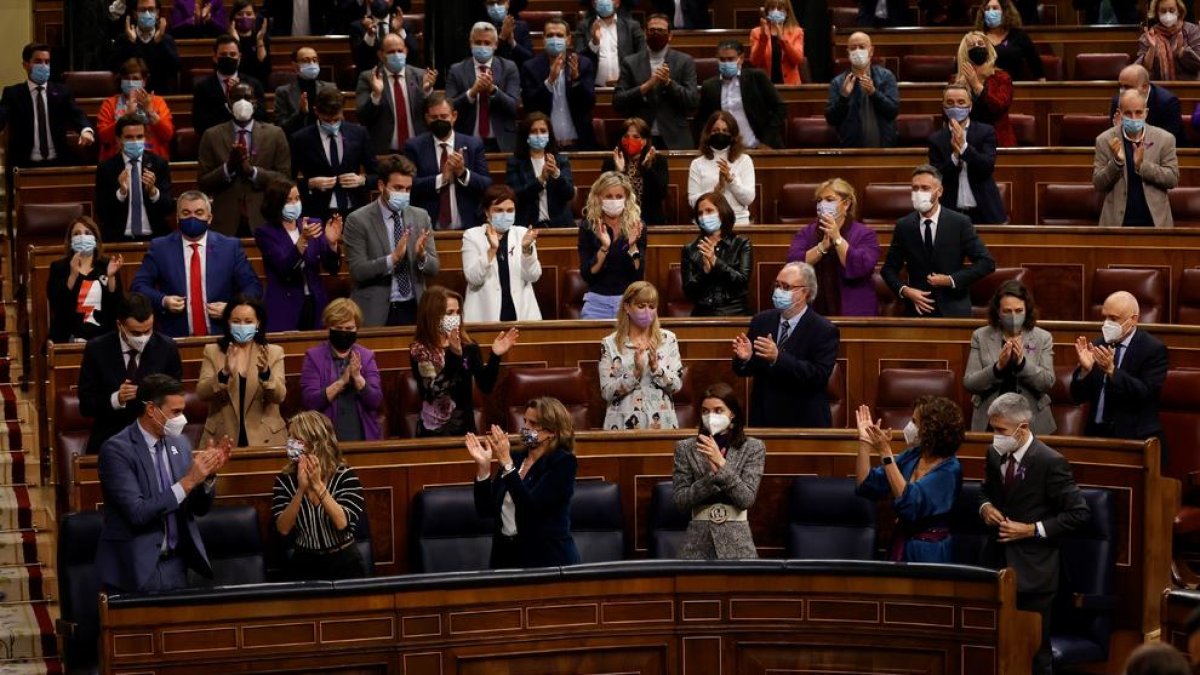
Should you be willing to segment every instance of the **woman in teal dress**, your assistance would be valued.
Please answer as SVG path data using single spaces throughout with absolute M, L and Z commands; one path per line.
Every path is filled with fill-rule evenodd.
M 873 422 L 869 406 L 860 406 L 857 413 L 859 441 L 856 469 L 857 494 L 872 499 L 891 498 L 897 520 L 890 558 L 896 561 L 939 563 L 952 563 L 952 542 L 948 525 L 949 515 L 961 488 L 962 470 L 956 454 L 964 438 L 965 428 L 961 410 L 957 404 L 943 397 L 923 396 L 916 400 L 911 421 L 904 428 L 906 450 L 893 457 L 891 430 L 880 429 L 879 422 Z M 880 456 L 880 466 L 871 468 L 871 451 Z

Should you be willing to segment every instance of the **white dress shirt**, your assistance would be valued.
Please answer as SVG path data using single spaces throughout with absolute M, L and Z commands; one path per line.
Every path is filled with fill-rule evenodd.
M 740 72 L 736 76 L 727 79 L 721 78 L 721 108 L 732 115 L 737 122 L 745 147 L 750 148 L 758 148 L 759 141 L 753 131 L 745 113 L 740 86 Z
M 549 220 L 547 188 L 544 185 L 539 194 L 539 209 L 538 222 Z M 540 177 L 542 173 L 545 163 L 545 156 L 541 157 L 530 157 L 535 177 Z M 535 227 L 537 223 L 529 223 L 530 227 Z
M 751 223 L 749 207 L 755 200 L 756 193 L 755 172 L 752 158 L 747 153 L 743 153 L 735 160 L 729 163 L 733 179 L 726 187 L 723 194 L 734 212 L 737 224 L 747 224 Z M 688 204 L 694 207 L 700 196 L 715 189 L 720 175 L 718 160 L 722 159 L 728 162 L 728 150 L 714 151 L 714 159 L 709 159 L 701 155 L 692 161 L 689 171 L 688 184 Z
M 207 287 L 206 282 L 207 274 L 207 231 L 196 242 L 191 242 L 185 237 L 181 237 L 182 242 L 185 279 L 185 298 L 186 304 L 185 311 L 189 327 L 189 334 L 195 334 L 195 328 L 192 324 L 192 303 L 198 300 L 190 296 L 191 282 L 191 257 L 193 252 L 191 247 L 192 243 L 200 244 L 197 252 L 200 256 L 201 278 L 201 288 L 203 297 L 199 299 L 207 323 Z
M 600 40 L 598 45 L 589 42 L 589 46 L 598 56 L 597 62 L 596 79 L 597 86 L 608 86 L 607 82 L 619 79 L 620 63 L 618 48 L 619 44 L 616 15 L 615 14 L 608 20 L 600 19 Z

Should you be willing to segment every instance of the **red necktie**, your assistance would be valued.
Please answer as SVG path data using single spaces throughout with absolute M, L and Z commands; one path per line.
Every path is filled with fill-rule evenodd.
M 190 282 L 188 302 L 193 326 L 192 335 L 197 336 L 203 336 L 208 335 L 204 299 L 200 247 L 199 243 L 189 243 L 192 253 L 190 259 Z
M 452 220 L 450 191 L 451 189 L 449 182 L 443 186 L 439 196 L 439 211 L 437 221 L 440 226 L 450 226 Z M 448 143 L 440 143 L 441 150 L 440 169 L 443 172 L 447 163 L 450 150 Z M 438 229 L 445 229 L 444 227 Z
M 393 74 L 393 99 L 395 103 L 395 108 L 394 112 L 396 120 L 397 150 L 401 150 L 410 136 L 410 131 L 407 117 L 408 105 L 405 89 L 399 74 Z
M 1015 460 L 1015 455 L 1011 454 L 1007 458 L 1007 464 L 1004 477 L 1004 484 L 1006 488 L 1012 485 L 1015 478 L 1015 470 L 1017 462 Z
M 490 93 L 485 93 L 481 92 L 478 96 L 477 106 L 478 114 L 478 128 L 480 139 L 487 139 L 490 135 L 489 104 Z M 485 66 L 479 66 L 479 74 L 486 74 L 488 70 Z

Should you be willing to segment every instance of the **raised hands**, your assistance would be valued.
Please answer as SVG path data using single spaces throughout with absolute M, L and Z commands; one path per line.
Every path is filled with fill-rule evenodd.
M 1095 366 L 1095 359 L 1091 349 L 1092 345 L 1088 339 L 1080 335 L 1074 343 L 1079 366 L 1085 375 Z
M 482 476 L 490 473 L 490 464 L 494 454 L 490 442 L 486 436 L 482 439 L 471 433 L 465 434 L 465 442 L 468 453 L 475 462 L 478 470 L 478 475 Z
M 732 340 L 732 347 L 735 358 L 741 361 L 749 361 L 753 355 L 753 347 L 747 336 L 743 332 Z
M 697 437 L 697 443 L 696 450 L 700 454 L 708 461 L 712 473 L 717 473 L 723 468 L 726 462 L 725 458 L 721 453 L 720 448 L 712 437 L 707 435 L 702 434 Z
M 519 331 L 515 326 L 499 334 L 492 343 L 492 353 L 502 356 L 508 352 L 518 341 L 519 337 Z
M 773 365 L 778 357 L 779 351 L 773 335 L 764 335 L 756 338 L 753 342 L 754 355 L 767 361 Z
M 492 425 L 488 433 L 488 438 L 493 454 L 502 467 L 511 464 L 512 460 L 510 452 L 510 442 L 507 434 L 498 425 Z

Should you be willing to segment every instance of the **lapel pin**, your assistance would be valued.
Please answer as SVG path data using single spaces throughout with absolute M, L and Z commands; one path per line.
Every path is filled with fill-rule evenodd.
M 178 451 L 176 447 L 177 446 L 172 445 L 170 448 L 172 455 L 178 455 Z

